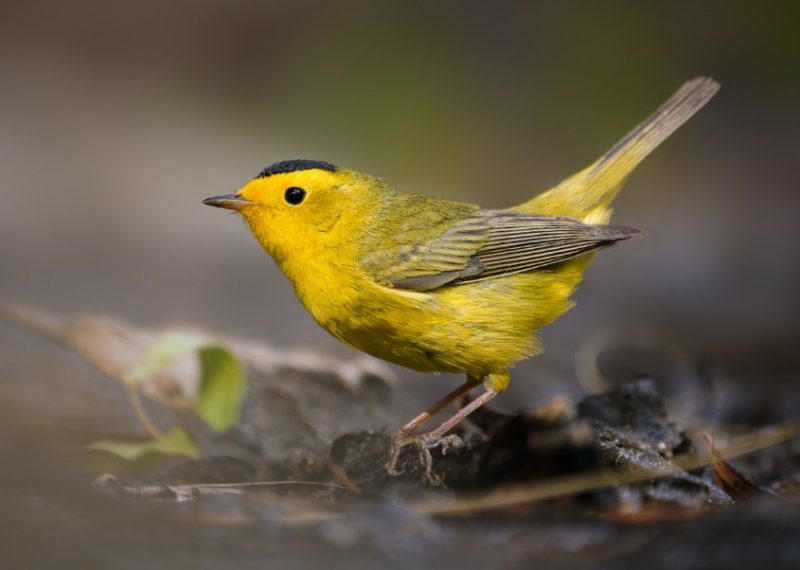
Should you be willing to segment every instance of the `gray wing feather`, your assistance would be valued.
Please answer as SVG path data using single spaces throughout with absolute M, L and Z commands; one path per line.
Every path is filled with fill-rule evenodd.
M 569 218 L 520 214 L 508 211 L 486 211 L 456 224 L 441 236 L 424 247 L 425 253 L 416 259 L 413 268 L 407 266 L 389 283 L 395 288 L 426 291 L 449 285 L 463 284 L 547 267 L 609 245 L 617 241 L 637 237 L 643 234 L 640 230 L 618 226 L 588 224 Z M 456 259 L 461 259 L 460 267 L 453 267 L 452 262 Z

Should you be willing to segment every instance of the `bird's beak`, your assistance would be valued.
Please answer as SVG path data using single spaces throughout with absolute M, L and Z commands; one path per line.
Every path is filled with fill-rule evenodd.
M 233 210 L 240 211 L 252 203 L 252 202 L 241 196 L 236 194 L 230 194 L 226 195 L 222 195 L 208 198 L 202 201 L 205 204 L 211 206 Z

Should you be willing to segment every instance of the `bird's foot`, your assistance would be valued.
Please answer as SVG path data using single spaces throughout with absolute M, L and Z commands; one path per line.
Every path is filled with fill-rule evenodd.
M 405 471 L 396 467 L 402 449 L 410 445 L 417 446 L 419 460 L 424 469 L 424 477 L 427 482 L 437 486 L 442 483 L 442 477 L 433 473 L 433 461 L 431 451 L 439 447 L 444 456 L 450 448 L 459 448 L 464 446 L 463 440 L 457 435 L 453 434 L 442 436 L 434 432 L 414 435 L 399 434 L 393 437 L 390 452 L 390 458 L 386 465 L 387 472 L 393 476 L 400 475 Z

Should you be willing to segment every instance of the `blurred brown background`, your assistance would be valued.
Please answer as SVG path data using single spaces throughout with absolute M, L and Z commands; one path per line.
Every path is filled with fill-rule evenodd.
M 119 314 L 145 326 L 172 320 L 191 321 L 285 345 L 300 344 L 343 355 L 349 352 L 313 323 L 282 276 L 239 222 L 201 204 L 202 198 L 235 190 L 270 162 L 291 158 L 321 159 L 383 176 L 399 189 L 502 208 L 545 189 L 589 163 L 692 76 L 711 75 L 723 84 L 719 96 L 640 167 L 618 200 L 615 221 L 647 229 L 648 237 L 600 254 L 577 297 L 578 307 L 544 332 L 546 354 L 517 367 L 508 407 L 543 398 L 549 386 L 573 388 L 573 355 L 587 336 L 606 327 L 643 325 L 680 340 L 689 350 L 709 351 L 736 370 L 752 370 L 768 363 L 771 378 L 795 378 L 800 308 L 800 182 L 800 44 L 797 3 L 725 2 L 490 3 L 474 1 L 424 2 L 215 2 L 204 0 L 69 3 L 35 0 L 0 4 L 0 298 L 40 305 L 59 312 L 87 310 Z M 446 384 L 402 370 L 409 390 L 444 392 Z

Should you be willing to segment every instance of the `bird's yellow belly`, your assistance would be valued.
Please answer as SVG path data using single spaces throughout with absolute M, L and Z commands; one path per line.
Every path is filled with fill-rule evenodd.
M 426 372 L 464 372 L 478 378 L 504 370 L 514 363 L 541 351 L 533 332 L 553 321 L 572 306 L 569 298 L 580 279 L 587 261 L 582 259 L 563 264 L 556 269 L 517 274 L 469 284 L 446 287 L 429 292 L 411 292 L 382 287 L 371 282 L 365 282 L 339 287 L 340 299 L 346 299 L 335 306 L 319 303 L 320 295 L 306 295 L 299 291 L 300 298 L 317 321 L 332 334 L 350 346 L 399 365 Z

